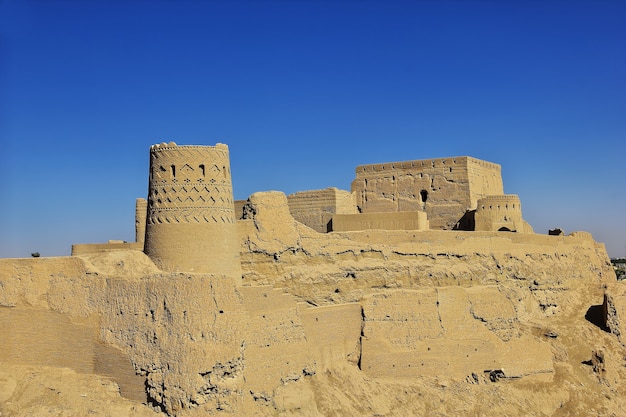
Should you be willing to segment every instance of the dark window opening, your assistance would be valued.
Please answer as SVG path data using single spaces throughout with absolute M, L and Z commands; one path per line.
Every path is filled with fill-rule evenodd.
M 171 165 L 171 169 L 172 177 L 175 178 L 176 176 L 176 170 L 175 165 Z
M 199 166 L 199 167 L 201 171 L 202 176 L 204 177 L 205 175 L 205 166 L 206 165 L 202 164 L 200 165 Z
M 428 192 L 425 190 L 421 190 L 420 193 L 422 203 L 425 203 L 427 200 L 428 196 Z

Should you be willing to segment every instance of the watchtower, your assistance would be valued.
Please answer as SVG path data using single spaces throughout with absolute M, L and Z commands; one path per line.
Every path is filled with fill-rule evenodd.
M 475 213 L 475 231 L 508 231 L 525 233 L 527 228 L 522 216 L 521 205 L 520 198 L 512 193 L 507 195 L 499 195 L 487 196 L 478 200 L 478 204 Z
M 234 276 L 240 276 L 239 244 L 237 235 L 228 146 L 222 143 L 211 146 L 179 146 L 172 142 L 150 146 L 150 169 L 145 240 L 145 252 L 162 270 L 201 273 L 213 273 Z

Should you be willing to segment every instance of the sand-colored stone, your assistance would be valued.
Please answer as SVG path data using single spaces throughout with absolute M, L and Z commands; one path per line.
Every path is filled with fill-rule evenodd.
M 72 257 L 0 260 L 0 336 L 0 412 L 9 415 L 156 415 L 318 416 L 497 415 L 520 416 L 620 415 L 626 404 L 623 334 L 626 292 L 617 283 L 604 247 L 585 232 L 554 236 L 534 234 L 522 219 L 518 197 L 503 196 L 499 165 L 468 158 L 446 158 L 415 167 L 415 162 L 366 166 L 356 178 L 367 182 L 368 207 L 363 214 L 339 212 L 352 210 L 351 193 L 333 189 L 303 194 L 298 202 L 280 192 L 259 192 L 239 204 L 240 217 L 230 195 L 225 213 L 237 220 L 208 234 L 205 225 L 171 220 L 188 208 L 158 197 L 184 193 L 179 182 L 203 171 L 193 155 L 218 161 L 219 175 L 225 176 L 228 148 L 180 147 L 165 143 L 151 153 L 156 158 L 146 210 L 146 253 L 141 251 L 143 203 L 137 201 L 136 242 L 74 246 Z M 321 234 L 328 213 L 349 216 L 359 227 Z M 473 212 L 477 230 L 432 230 L 446 227 Z M 436 223 L 430 230 L 395 221 L 404 214 Z M 505 204 L 489 213 L 482 213 L 481 201 Z M 427 204 L 420 206 L 421 174 L 428 192 Z M 200 202 L 198 193 L 198 209 L 208 214 L 214 207 Z M 320 202 L 307 209 L 307 198 Z M 518 233 L 498 232 L 503 227 Z M 228 190 L 230 177 L 221 184 Z

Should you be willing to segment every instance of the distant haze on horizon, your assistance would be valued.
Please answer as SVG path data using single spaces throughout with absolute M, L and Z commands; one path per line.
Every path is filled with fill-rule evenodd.
M 626 1 L 591 1 L 500 2 L 490 1 L 166 1 L 65 1 L 5 0 L 0 6 L 0 257 L 28 257 L 37 250 L 43 256 L 69 255 L 72 243 L 104 242 L 110 239 L 134 240 L 134 200 L 147 194 L 149 145 L 162 142 L 209 145 L 219 142 L 229 144 L 235 199 L 244 199 L 256 191 L 278 190 L 286 193 L 331 187 L 349 190 L 356 165 L 466 155 L 500 164 L 506 193 L 520 195 L 524 217 L 539 234 L 557 226 L 568 232 L 589 230 L 597 241 L 605 243 L 610 257 L 626 257 Z

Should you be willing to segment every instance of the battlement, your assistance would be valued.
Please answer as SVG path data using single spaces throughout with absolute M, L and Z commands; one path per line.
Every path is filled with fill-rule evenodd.
M 179 145 L 174 142 L 167 143 L 163 142 L 159 144 L 155 144 L 150 146 L 150 151 L 157 150 L 155 149 L 162 150 L 169 150 L 183 148 L 196 148 L 202 150 L 211 149 L 209 148 L 218 149 L 223 149 L 228 150 L 227 144 L 217 143 L 213 146 L 201 145 Z
M 493 195 L 485 197 L 479 200 L 477 211 L 482 210 L 507 209 L 521 209 L 521 204 L 520 200 L 518 196 L 514 194 L 509 194 L 505 195 Z
M 441 168 L 448 168 L 452 173 L 453 167 L 457 166 L 466 167 L 470 164 L 477 165 L 484 168 L 500 172 L 501 166 L 498 164 L 482 160 L 468 156 L 461 156 L 457 157 L 439 158 L 432 159 L 395 162 L 372 164 L 366 164 L 357 166 L 355 170 L 357 179 L 371 173 L 382 172 L 386 172 L 398 170 L 407 170 Z

